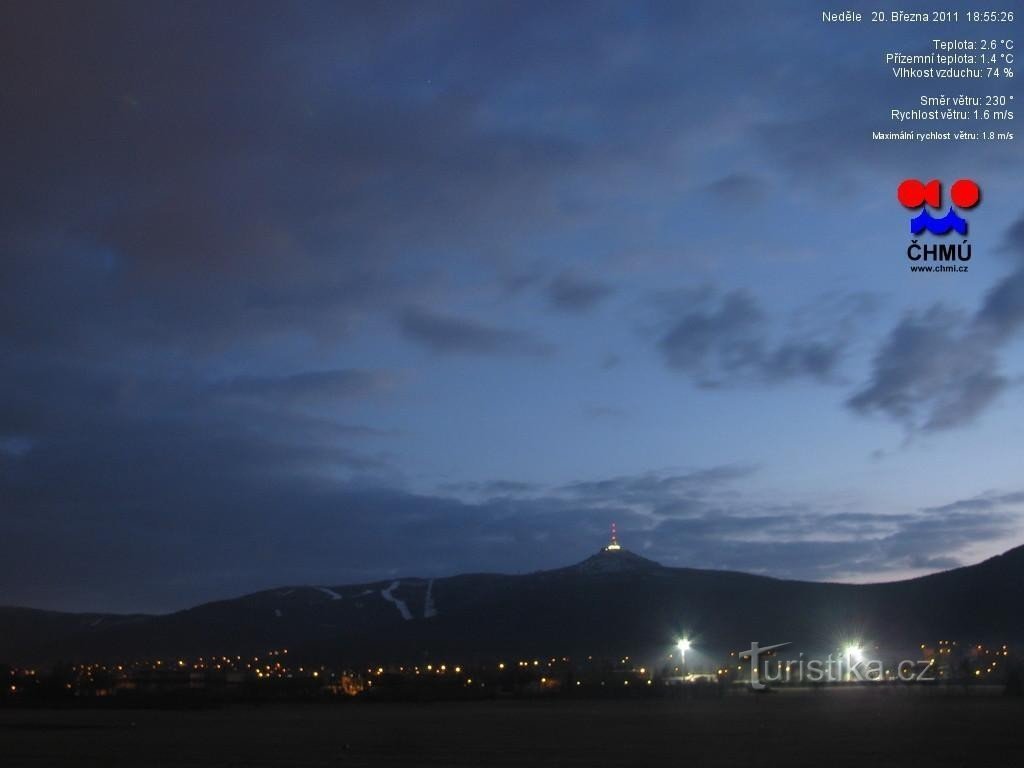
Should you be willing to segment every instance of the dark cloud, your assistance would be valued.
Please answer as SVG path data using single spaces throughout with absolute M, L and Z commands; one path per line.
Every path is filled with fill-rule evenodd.
M 671 323 L 658 339 L 658 346 L 668 367 L 692 377 L 702 387 L 717 387 L 752 381 L 776 381 L 804 377 L 822 381 L 829 381 L 835 372 L 848 339 L 838 332 L 824 339 L 794 336 L 776 342 L 771 339 L 770 319 L 750 292 L 738 290 L 718 296 L 712 290 L 693 297 L 686 306 L 674 311 Z
M 568 273 L 562 273 L 554 278 L 548 286 L 548 297 L 551 304 L 556 309 L 567 312 L 582 312 L 592 309 L 609 296 L 613 290 L 611 286 L 598 280 L 579 276 Z
M 992 336 L 961 313 L 941 305 L 935 305 L 925 312 L 907 314 L 891 332 L 874 357 L 870 381 L 847 401 L 850 407 L 861 413 L 878 411 L 903 424 L 909 429 L 938 430 L 962 426 L 973 421 L 1007 387 L 1007 380 L 997 373 L 998 363 Z
M 542 340 L 528 332 L 493 327 L 468 319 L 417 308 L 409 308 L 400 314 L 399 322 L 400 328 L 405 337 L 439 354 L 538 356 L 547 356 L 553 352 L 553 348 Z
M 746 365 L 755 357 L 760 357 L 762 344 L 760 327 L 765 318 L 755 300 L 748 293 L 738 291 L 725 295 L 716 306 L 698 307 L 682 315 L 659 341 L 659 346 L 669 366 L 678 370 L 695 374 L 705 379 L 721 368 L 727 375 Z
M 1007 493 L 989 493 L 966 499 L 962 499 L 943 505 L 926 508 L 921 511 L 927 515 L 935 515 L 941 519 L 950 519 L 963 520 L 976 513 L 985 515 L 1013 506 L 1024 506 L 1024 491 Z
M 862 413 L 879 412 L 904 425 L 908 432 L 941 430 L 962 427 L 975 421 L 1009 385 L 1009 380 L 1000 370 L 1000 353 L 1019 333 L 1024 320 L 1024 222 L 1024 216 L 1009 229 L 1006 246 L 1017 258 L 1019 266 L 992 287 L 972 315 L 938 304 L 925 311 L 907 313 L 890 332 L 875 354 L 870 379 L 847 401 L 850 408 Z

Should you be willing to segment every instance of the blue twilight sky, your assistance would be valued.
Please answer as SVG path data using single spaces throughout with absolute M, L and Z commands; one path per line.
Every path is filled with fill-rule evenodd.
M 1016 80 L 972 85 L 895 81 L 881 57 L 886 50 L 927 51 L 935 27 L 823 24 L 813 3 L 712 2 L 654 3 L 8 3 L 0 13 L 0 168 L 0 513 L 5 534 L 0 569 L 0 603 L 67 609 L 166 610 L 280 584 L 329 584 L 474 571 L 520 572 L 577 562 L 601 546 L 614 519 L 625 546 L 666 564 L 735 569 L 792 578 L 870 581 L 920 574 L 978 560 L 1024 542 L 1024 482 L 1019 473 L 1024 361 L 1024 210 L 1018 143 L 873 143 L 871 130 L 897 130 L 886 116 L 924 94 L 1016 94 Z M 968 275 L 910 274 L 906 212 L 894 192 L 905 177 L 978 180 L 984 201 L 969 214 L 973 255 Z

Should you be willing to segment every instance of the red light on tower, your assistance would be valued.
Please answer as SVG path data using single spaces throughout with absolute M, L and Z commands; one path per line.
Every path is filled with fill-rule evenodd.
M 605 551 L 617 551 L 621 549 L 617 539 L 617 531 L 615 522 L 611 522 L 611 534 L 610 543 L 605 547 Z

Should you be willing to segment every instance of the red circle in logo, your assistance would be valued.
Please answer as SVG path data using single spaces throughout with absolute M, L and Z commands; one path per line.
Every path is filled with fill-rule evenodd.
M 916 179 L 905 179 L 899 186 L 897 192 L 898 198 L 901 204 L 909 208 L 917 208 L 924 204 L 925 196 L 925 187 L 923 183 Z
M 902 205 L 908 208 L 918 208 L 926 203 L 936 209 L 941 206 L 941 185 L 939 181 L 934 179 L 924 183 L 916 179 L 906 179 L 898 186 L 897 195 Z
M 961 179 L 954 182 L 950 190 L 950 196 L 954 204 L 961 208 L 972 208 L 980 201 L 980 189 L 974 181 L 969 179 Z

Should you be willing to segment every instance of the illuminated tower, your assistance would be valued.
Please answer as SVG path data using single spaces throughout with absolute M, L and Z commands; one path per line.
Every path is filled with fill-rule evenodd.
M 621 548 L 618 542 L 617 537 L 616 525 L 613 521 L 611 524 L 611 532 L 610 543 L 603 550 L 607 552 L 614 552 L 620 550 Z

